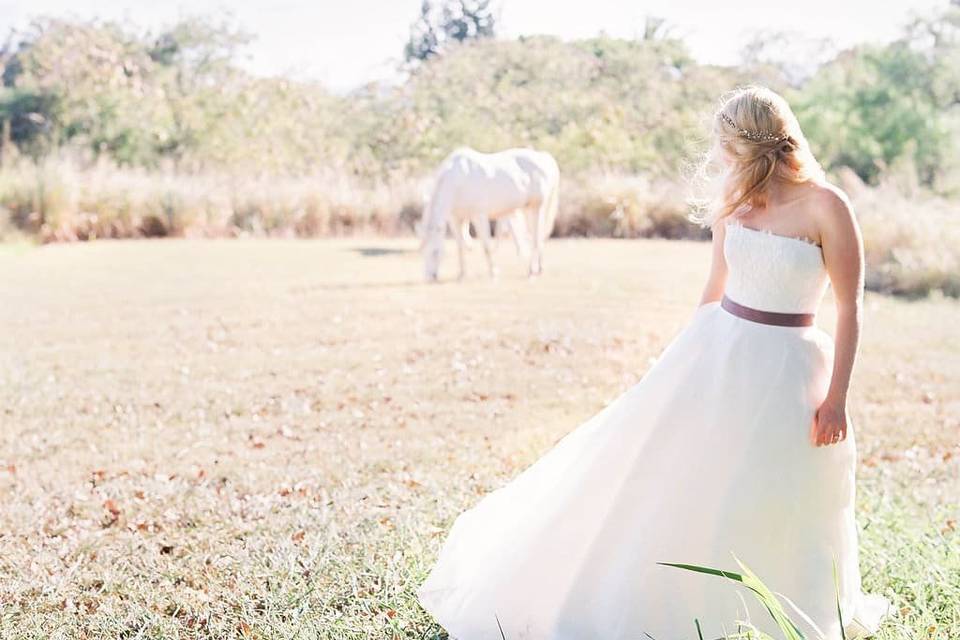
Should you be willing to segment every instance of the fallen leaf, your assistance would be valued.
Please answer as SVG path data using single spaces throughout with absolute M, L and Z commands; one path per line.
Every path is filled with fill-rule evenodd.
M 121 510 L 114 500 L 109 499 L 104 502 L 103 506 L 109 513 L 115 517 L 119 517 Z

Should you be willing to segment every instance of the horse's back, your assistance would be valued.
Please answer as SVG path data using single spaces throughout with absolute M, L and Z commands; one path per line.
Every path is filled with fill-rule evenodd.
M 514 155 L 515 162 L 523 173 L 530 176 L 532 183 L 541 195 L 545 195 L 559 179 L 559 167 L 552 155 L 546 152 L 533 149 L 517 149 Z
M 449 154 L 442 164 L 438 173 L 436 197 L 442 191 L 449 200 L 452 209 L 462 218 L 482 213 L 494 217 L 506 214 L 516 209 L 539 205 L 555 187 L 559 172 L 556 162 L 550 154 L 530 148 L 514 148 L 492 153 L 483 153 L 467 147 L 461 147 Z
M 549 153 L 530 148 L 513 148 L 491 153 L 480 152 L 468 147 L 462 147 L 451 153 L 441 165 L 441 173 L 448 174 L 464 180 L 508 181 L 519 185 L 528 184 L 532 180 L 538 181 L 543 180 L 549 182 L 555 181 L 559 173 L 559 168 L 554 158 Z

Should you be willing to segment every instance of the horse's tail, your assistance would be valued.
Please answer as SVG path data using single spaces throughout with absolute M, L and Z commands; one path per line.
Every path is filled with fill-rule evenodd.
M 543 238 L 546 239 L 552 235 L 558 211 L 559 203 L 559 180 L 560 182 L 559 170 L 554 175 L 549 191 L 544 224 Z

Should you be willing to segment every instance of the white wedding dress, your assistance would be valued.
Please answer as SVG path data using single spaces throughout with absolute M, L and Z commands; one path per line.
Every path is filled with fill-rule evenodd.
M 716 302 L 703 305 L 640 382 L 574 431 L 509 484 L 491 493 L 455 521 L 435 566 L 419 593 L 420 602 L 456 640 L 501 640 L 501 629 L 507 640 L 673 640 L 696 638 L 695 618 L 708 639 L 736 631 L 736 621 L 748 616 L 754 625 L 778 638 L 769 616 L 744 588 L 724 579 L 656 564 L 666 562 L 702 565 L 740 572 L 733 555 L 808 616 L 807 623 L 785 606 L 809 638 L 841 639 L 833 575 L 836 561 L 844 625 L 849 639 L 874 632 L 889 605 L 885 599 L 861 593 L 854 506 L 856 453 L 853 432 L 840 444 L 817 448 L 808 441 L 812 419 L 830 384 L 833 340 L 817 327 L 787 327 L 762 324 L 734 316 Z M 829 283 L 819 246 L 728 222 L 724 249 L 728 268 L 727 295 L 736 302 L 755 309 L 787 313 L 814 313 Z

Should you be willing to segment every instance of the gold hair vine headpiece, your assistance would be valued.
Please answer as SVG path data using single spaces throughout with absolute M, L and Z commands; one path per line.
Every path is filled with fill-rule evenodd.
M 721 111 L 719 115 L 723 120 L 741 136 L 755 142 L 779 142 L 787 139 L 789 135 L 781 135 L 768 132 L 756 132 L 741 128 L 736 125 L 731 118 Z

